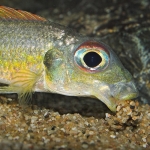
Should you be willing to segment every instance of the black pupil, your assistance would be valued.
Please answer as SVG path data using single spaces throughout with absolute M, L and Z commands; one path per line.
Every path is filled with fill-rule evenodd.
M 85 64 L 89 67 L 95 67 L 101 63 L 102 59 L 100 55 L 95 52 L 87 52 L 89 53 L 85 54 L 84 59 L 83 57 Z

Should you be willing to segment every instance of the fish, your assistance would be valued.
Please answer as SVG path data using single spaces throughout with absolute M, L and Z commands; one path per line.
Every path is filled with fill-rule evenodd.
M 101 41 L 100 37 L 88 37 L 77 33 L 73 30 L 34 14 L 22 10 L 18 10 L 4 6 L 0 6 L 0 83 L 4 86 L 0 86 L 0 94 L 17 93 L 20 104 L 25 104 L 32 99 L 32 93 L 36 92 L 55 93 L 70 96 L 75 96 L 94 97 L 106 104 L 110 110 L 115 112 L 117 104 L 121 101 L 134 99 L 134 98 L 138 97 L 139 93 L 132 76 L 126 68 L 123 65 L 111 47 Z

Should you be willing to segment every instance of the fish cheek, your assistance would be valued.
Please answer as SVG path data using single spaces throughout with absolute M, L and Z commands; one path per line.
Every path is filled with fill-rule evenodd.
M 100 78 L 100 80 L 108 84 L 114 84 L 120 82 L 128 82 L 132 80 L 132 76 L 131 75 L 124 67 L 120 62 L 116 62 L 114 63 L 110 63 L 110 65 L 105 71 L 101 72 L 100 71 L 99 77 L 96 78 Z
M 63 53 L 57 49 L 51 49 L 47 51 L 44 58 L 44 62 L 43 62 L 45 66 L 46 70 L 46 73 L 48 77 L 49 75 L 49 78 L 51 81 L 53 76 L 54 78 L 55 74 L 58 74 L 60 70 L 60 67 L 63 63 L 63 58 L 62 60 L 63 56 Z

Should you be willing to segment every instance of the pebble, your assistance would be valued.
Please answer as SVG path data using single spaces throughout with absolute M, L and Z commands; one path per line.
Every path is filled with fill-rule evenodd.
M 82 144 L 82 148 L 87 149 L 88 148 L 88 144 L 84 144 L 86 143 Z
M 89 135 L 94 135 L 94 131 L 89 131 Z
M 110 135 L 111 138 L 116 138 L 116 135 Z

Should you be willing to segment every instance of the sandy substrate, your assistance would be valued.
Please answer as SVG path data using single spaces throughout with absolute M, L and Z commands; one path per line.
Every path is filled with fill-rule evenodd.
M 17 103 L 8 98 L 1 96 L 0 113 L 0 146 L 7 150 L 11 149 L 16 150 L 23 149 L 21 150 L 38 149 L 60 149 L 58 150 L 66 149 L 70 150 L 75 149 L 100 149 L 109 149 L 107 150 L 116 149 L 150 149 L 150 105 L 139 105 L 139 103 L 135 101 L 129 101 L 123 102 L 118 105 L 116 114 L 112 115 L 108 113 L 106 113 L 104 118 L 88 117 L 83 116 L 78 113 L 70 114 L 71 113 L 64 114 L 60 114 L 56 111 L 49 109 L 44 108 L 40 108 L 35 105 L 31 107 L 22 107 Z

